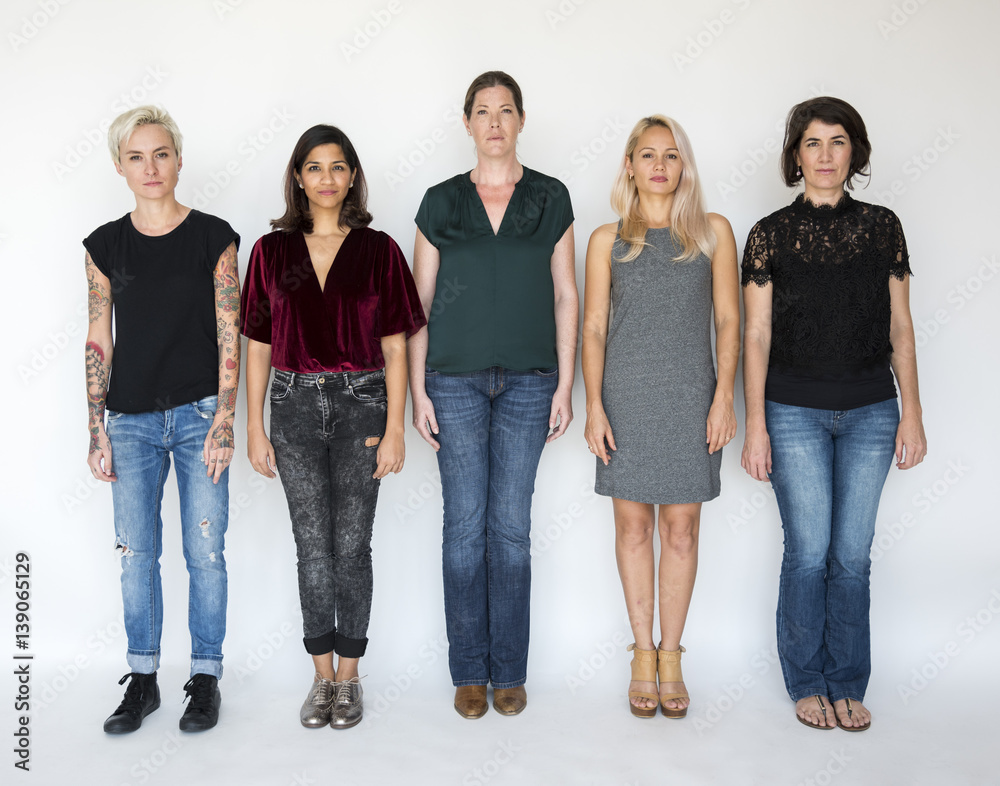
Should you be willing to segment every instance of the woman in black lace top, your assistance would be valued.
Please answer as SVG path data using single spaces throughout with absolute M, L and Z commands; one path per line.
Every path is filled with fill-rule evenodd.
M 868 175 L 870 145 L 862 118 L 849 104 L 836 98 L 818 97 L 797 105 L 788 116 L 782 160 L 783 177 L 789 188 L 804 180 L 805 191 L 793 203 L 758 222 L 748 237 L 742 265 L 745 307 L 744 380 L 747 422 L 741 464 L 754 479 L 772 482 L 785 534 L 777 614 L 778 649 L 786 685 L 801 723 L 819 729 L 867 730 L 871 715 L 862 704 L 870 673 L 869 593 L 870 553 L 879 498 L 893 457 L 901 470 L 921 462 L 927 450 L 918 391 L 914 336 L 908 302 L 910 272 L 904 235 L 896 215 L 886 208 L 856 201 L 845 192 L 855 175 Z M 897 405 L 893 373 L 899 388 L 901 412 Z

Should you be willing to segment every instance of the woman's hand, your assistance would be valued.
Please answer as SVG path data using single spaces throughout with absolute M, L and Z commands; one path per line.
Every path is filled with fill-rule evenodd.
M 897 431 L 895 447 L 896 464 L 897 468 L 905 470 L 913 467 L 920 463 L 926 455 L 926 438 L 921 417 L 909 417 L 905 415 L 901 419 Z
M 230 466 L 234 453 L 234 439 L 232 423 L 233 414 L 231 410 L 229 413 L 217 412 L 211 428 L 203 446 L 203 463 L 207 466 L 206 475 L 212 478 L 213 484 L 217 484 L 223 472 Z
M 572 389 L 566 390 L 558 387 L 552 399 L 549 421 L 549 427 L 552 431 L 546 439 L 546 443 L 551 442 L 563 435 L 573 418 L 572 405 Z
M 248 457 L 254 470 L 265 477 L 274 478 L 276 469 L 276 461 L 273 447 L 265 432 L 261 429 L 248 430 Z
M 425 393 L 421 395 L 414 392 L 411 385 L 411 391 L 413 414 L 413 424 L 422 437 L 436 452 L 440 449 L 440 445 L 432 435 L 438 434 L 439 430 L 432 401 Z
M 592 411 L 588 409 L 584 435 L 591 452 L 603 461 L 604 465 L 608 465 L 610 457 L 609 448 L 612 452 L 617 449 L 610 425 L 602 406 Z
M 732 401 L 715 398 L 711 406 L 707 420 L 707 442 L 710 454 L 720 450 L 734 438 L 737 428 L 737 423 Z
M 387 431 L 379 443 L 377 453 L 377 467 L 373 478 L 380 479 L 391 473 L 399 473 L 403 467 L 405 458 L 405 446 L 403 432 Z
M 753 427 L 748 424 L 741 459 L 741 465 L 752 478 L 761 481 L 769 481 L 768 475 L 772 468 L 771 448 L 768 433 L 764 426 Z

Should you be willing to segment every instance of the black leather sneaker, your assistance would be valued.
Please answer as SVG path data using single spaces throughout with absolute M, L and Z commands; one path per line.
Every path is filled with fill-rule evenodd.
M 189 699 L 188 704 L 180 720 L 179 725 L 181 731 L 195 732 L 202 731 L 212 728 L 217 724 L 221 702 L 221 694 L 218 687 L 218 681 L 216 677 L 200 673 L 195 675 L 185 684 L 184 689 Z
M 103 728 L 106 733 L 117 734 L 132 732 L 140 728 L 143 719 L 160 706 L 160 697 L 156 679 L 156 673 L 146 674 L 132 672 L 123 676 L 118 685 L 124 684 L 126 680 L 131 678 L 122 701 L 113 714 L 106 719 Z

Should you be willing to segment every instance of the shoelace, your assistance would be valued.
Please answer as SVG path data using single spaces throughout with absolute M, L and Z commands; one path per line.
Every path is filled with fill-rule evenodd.
M 318 706 L 328 704 L 333 696 L 336 683 L 325 679 L 320 679 L 315 682 L 309 700 L 309 705 Z
M 357 678 L 351 678 L 353 679 L 337 683 L 336 682 L 337 690 L 336 703 L 337 705 L 354 703 L 354 697 L 352 691 L 352 686 L 359 686 L 361 681 Z
M 205 713 L 211 711 L 214 698 L 214 686 L 211 680 L 207 679 L 198 679 L 203 675 L 197 675 L 189 680 L 184 686 L 185 694 L 191 699 L 185 712 L 200 712 Z
M 139 675 L 134 673 L 128 673 L 121 678 L 119 685 L 124 684 L 127 679 L 132 678 L 127 688 L 123 699 L 114 714 L 128 713 L 134 719 L 138 717 L 141 712 L 142 696 L 142 691 L 139 679 Z

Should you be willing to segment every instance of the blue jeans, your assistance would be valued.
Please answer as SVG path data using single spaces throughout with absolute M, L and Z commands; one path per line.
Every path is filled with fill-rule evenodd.
M 536 471 L 548 432 L 548 420 L 558 380 L 558 371 L 516 371 L 494 367 L 465 374 L 446 374 L 427 369 L 425 380 L 427 393 L 433 403 L 440 433 L 436 437 L 441 446 L 438 455 L 444 506 L 443 549 L 444 597 L 451 677 L 455 686 L 493 684 L 494 688 L 514 688 L 525 683 L 529 636 L 530 570 L 530 511 Z
M 161 505 L 163 490 L 173 453 L 179 490 L 183 551 L 189 575 L 188 621 L 192 642 L 191 675 L 199 673 L 222 677 L 222 644 L 226 629 L 227 575 L 223 549 L 229 514 L 228 469 L 223 472 L 218 484 L 213 484 L 203 460 L 203 446 L 215 414 L 217 399 L 216 395 L 171 409 L 134 414 L 109 411 L 106 430 L 112 447 L 112 460 L 117 479 L 112 485 L 117 549 L 121 554 L 121 579 L 128 646 L 127 662 L 133 672 L 153 673 L 159 665 L 163 605 L 159 562 L 162 551 Z
M 370 439 L 382 437 L 386 430 L 387 396 L 383 370 L 300 374 L 276 369 L 270 395 L 271 415 L 271 440 L 289 509 L 298 560 L 297 569 L 305 648 L 312 656 L 335 652 L 341 657 L 360 658 L 365 654 L 373 590 L 371 541 L 380 481 L 373 477 L 377 467 L 377 445 L 365 445 Z
M 778 651 L 788 693 L 794 701 L 816 694 L 827 695 L 832 702 L 847 698 L 863 701 L 870 674 L 870 553 L 880 495 L 893 458 L 899 414 L 896 399 L 845 411 L 823 410 L 766 402 L 765 413 L 772 454 L 771 480 L 785 533 L 777 612 Z

